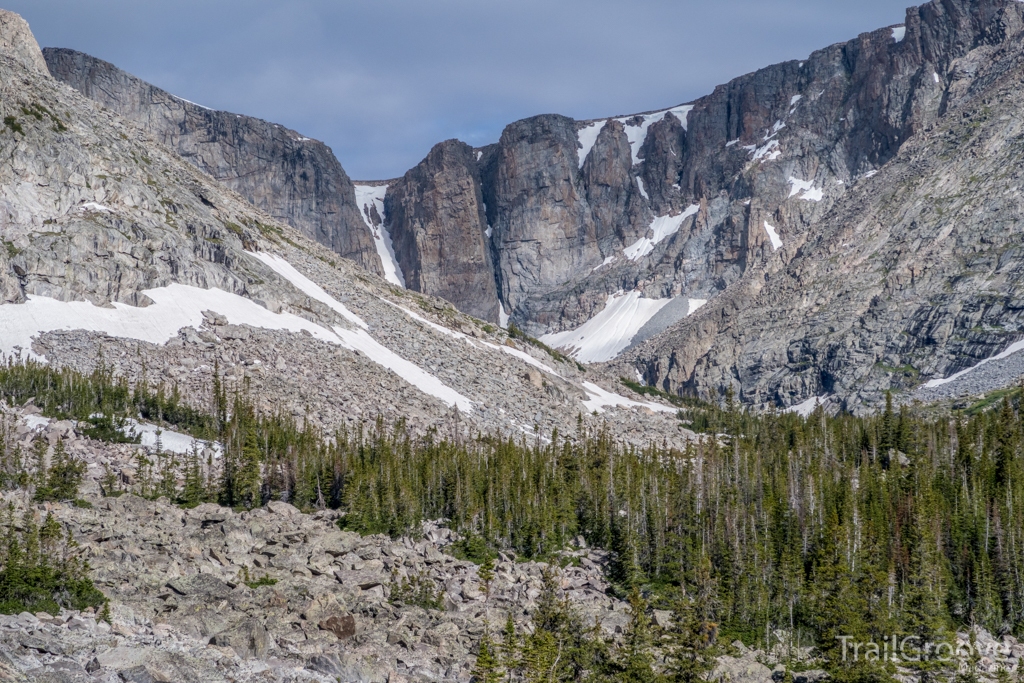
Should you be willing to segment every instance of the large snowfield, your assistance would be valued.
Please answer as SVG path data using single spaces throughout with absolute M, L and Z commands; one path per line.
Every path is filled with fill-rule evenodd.
M 117 302 L 106 308 L 82 301 L 68 302 L 31 295 L 26 303 L 0 306 L 0 355 L 19 355 L 46 361 L 31 350 L 34 336 L 61 330 L 84 330 L 156 344 L 165 344 L 186 327 L 201 328 L 206 310 L 225 316 L 229 324 L 295 332 L 305 331 L 320 340 L 358 351 L 421 391 L 465 412 L 473 411 L 473 402 L 412 362 L 385 347 L 370 335 L 365 321 L 278 255 L 248 252 L 303 293 L 327 306 L 353 326 L 323 326 L 289 313 L 274 313 L 247 298 L 218 289 L 203 289 L 179 284 L 143 291 L 152 303 L 141 308 Z M 584 348 L 595 350 L 583 357 L 607 360 L 627 345 L 637 330 L 670 300 L 643 300 L 636 292 L 611 298 L 601 318 L 588 323 Z M 400 306 L 406 315 L 445 335 L 506 353 L 557 378 L 563 376 L 549 365 L 520 350 L 475 339 L 432 322 Z M 637 402 L 590 385 L 584 385 L 590 399 L 584 402 L 588 410 L 600 410 L 612 406 L 643 406 L 656 411 L 665 408 L 657 404 Z M 191 447 L 191 437 L 167 432 L 162 438 L 166 449 L 181 453 Z M 155 426 L 139 425 L 146 446 L 155 444 Z
M 325 304 L 354 325 L 357 330 L 336 326 L 330 329 L 289 313 L 274 313 L 246 298 L 217 289 L 204 289 L 177 284 L 142 292 L 154 302 L 144 308 L 115 303 L 109 308 L 99 307 L 87 302 L 62 302 L 51 298 L 31 296 L 25 304 L 9 304 L 0 308 L 4 325 L 0 329 L 0 352 L 9 356 L 20 350 L 23 357 L 37 357 L 31 350 L 32 338 L 43 333 L 60 330 L 85 330 L 157 344 L 166 343 L 185 327 L 201 328 L 203 321 L 203 311 L 211 311 L 221 314 L 232 324 L 295 332 L 306 331 L 318 339 L 361 352 L 374 362 L 392 371 L 420 390 L 466 412 L 474 409 L 471 401 L 413 363 L 402 358 L 369 336 L 367 324 L 314 283 L 300 274 L 284 259 L 266 253 L 250 254 L 265 263 L 305 294 Z
M 628 347 L 633 337 L 659 310 L 669 303 L 672 299 L 656 299 L 644 298 L 640 292 L 609 294 L 606 305 L 598 314 L 576 329 L 562 332 L 543 335 L 539 340 L 552 347 L 562 349 L 581 362 L 593 363 L 611 360 Z

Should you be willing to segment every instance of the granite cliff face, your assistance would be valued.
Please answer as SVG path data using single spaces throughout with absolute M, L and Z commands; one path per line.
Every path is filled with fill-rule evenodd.
M 746 333 L 779 344 L 793 329 L 780 330 L 751 298 L 808 254 L 837 221 L 860 222 L 850 202 L 896 161 L 904 148 L 934 154 L 917 143 L 987 96 L 978 79 L 1019 51 L 1024 5 L 1014 0 L 935 0 L 908 10 L 904 25 L 881 29 L 813 53 L 805 60 L 778 64 L 738 78 L 691 103 L 659 111 L 588 121 L 547 114 L 509 124 L 497 143 L 474 151 L 454 140 L 439 144 L 420 165 L 381 191 L 380 210 L 367 203 L 366 220 L 349 234 L 370 230 L 394 241 L 394 268 L 404 272 L 408 289 L 445 297 L 463 311 L 490 322 L 503 320 L 503 313 L 531 333 L 591 361 L 612 359 L 629 349 L 628 362 L 650 382 L 670 391 L 717 397 L 730 385 L 752 404 L 786 406 L 823 393 L 835 393 L 841 403 L 872 401 L 887 387 L 909 387 L 913 382 L 895 376 L 867 381 L 871 366 L 902 367 L 901 354 L 870 352 L 832 368 L 834 352 L 792 353 L 786 370 L 724 350 L 733 343 L 705 325 L 712 306 L 690 318 L 705 302 L 745 312 Z M 984 356 L 981 349 L 953 345 L 944 360 L 914 365 L 921 378 L 957 368 Z M 57 69 L 49 59 L 56 77 L 74 84 L 88 83 L 74 63 Z M 897 204 L 883 219 L 895 224 L 912 207 Z M 947 315 L 935 313 L 942 330 L 960 325 Z M 878 334 L 898 334 L 897 325 L 886 323 Z M 797 307 L 798 296 L 775 306 Z M 917 331 L 902 330 L 925 346 Z M 961 172 L 976 177 L 969 162 Z
M 832 407 L 860 411 L 878 404 L 886 390 L 917 391 L 913 396 L 928 399 L 994 389 L 1017 381 L 1020 364 L 1005 365 L 1002 381 L 974 388 L 970 372 L 949 385 L 961 387 L 950 394 L 942 380 L 1005 352 L 1013 352 L 1024 328 L 1021 247 L 1024 207 L 1020 191 L 1024 184 L 1024 101 L 1019 86 L 1024 69 L 1019 6 L 1009 6 L 1000 25 L 1019 34 L 994 46 L 983 42 L 945 67 L 942 116 L 909 138 L 876 176 L 859 178 L 821 219 L 815 222 L 800 246 L 775 265 L 770 264 L 737 283 L 696 315 L 620 360 L 641 370 L 648 382 L 674 392 L 693 392 L 714 400 L 729 386 L 749 404 L 790 406 L 816 396 Z
M 484 207 L 475 152 L 470 146 L 456 140 L 450 140 L 434 147 L 424 161 L 388 187 L 384 206 L 392 242 L 408 288 L 441 297 L 455 304 L 460 310 L 483 320 L 498 321 L 499 307 Z
M 632 400 L 595 388 L 601 377 L 509 339 L 508 334 L 458 312 L 443 301 L 392 286 L 259 209 L 152 138 L 150 132 L 53 79 L 30 56 L 35 44 L 23 23 L 12 15 L 0 15 L 14 30 L 2 36 L 11 47 L 0 52 L 0 270 L 0 356 L 31 356 L 85 370 L 94 369 L 102 353 L 108 368 L 132 382 L 145 375 L 175 383 L 188 396 L 205 397 L 217 366 L 228 383 L 246 383 L 262 409 L 299 415 L 328 429 L 372 421 L 379 415 L 404 419 L 418 432 L 454 424 L 472 431 L 572 430 L 581 411 L 587 423 L 609 424 L 625 439 L 643 444 L 653 428 L 679 444 L 688 438 L 670 407 Z
M 52 76 L 142 127 L 189 162 L 250 201 L 260 209 L 374 273 L 383 273 L 371 232 L 366 228 L 356 204 L 353 184 L 328 146 L 278 125 L 250 117 L 210 109 L 188 102 L 138 79 L 108 63 L 72 50 L 47 48 L 43 53 Z

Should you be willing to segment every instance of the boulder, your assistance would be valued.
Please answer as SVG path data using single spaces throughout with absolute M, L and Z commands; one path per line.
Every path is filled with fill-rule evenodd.
M 215 635 L 210 639 L 209 644 L 221 647 L 229 647 L 239 656 L 245 658 L 257 658 L 265 655 L 269 646 L 268 632 L 263 623 L 256 619 L 251 618 L 245 620 L 231 628 Z
M 357 627 L 355 617 L 351 615 L 346 615 L 340 616 L 336 615 L 328 618 L 320 622 L 318 627 L 322 630 L 331 632 L 340 640 L 345 640 L 355 635 L 357 631 Z

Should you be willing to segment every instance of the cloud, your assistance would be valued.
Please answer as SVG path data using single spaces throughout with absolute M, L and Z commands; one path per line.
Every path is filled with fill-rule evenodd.
M 822 0 L 722 0 L 716 3 L 682 0 L 301 0 L 285 3 L 264 0 L 179 0 L 174 3 L 140 3 L 135 0 L 7 0 L 5 6 L 28 19 L 42 45 L 76 48 L 109 61 L 180 96 L 203 104 L 276 121 L 329 143 L 353 178 L 394 178 L 418 162 L 435 143 L 455 136 L 477 146 L 497 140 L 505 124 L 525 116 L 553 112 L 586 119 L 647 110 L 692 100 L 733 77 L 777 61 L 803 58 L 815 49 L 904 19 L 904 0 L 864 0 L 858 3 L 835 3 Z

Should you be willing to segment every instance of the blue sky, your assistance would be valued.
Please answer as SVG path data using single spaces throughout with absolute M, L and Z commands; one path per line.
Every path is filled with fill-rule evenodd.
M 530 115 L 554 112 L 585 119 L 656 109 L 695 99 L 734 77 L 775 62 L 806 57 L 811 51 L 869 30 L 903 22 L 907 0 L 720 0 L 713 2 L 690 0 L 179 0 L 160 2 L 133 0 L 0 0 L 0 6 L 24 15 L 42 46 L 74 48 L 100 57 L 175 94 L 207 106 L 255 116 L 283 124 L 329 144 L 353 179 L 381 179 L 399 176 L 425 156 L 433 144 L 452 137 L 480 146 L 497 140 L 505 124 Z

